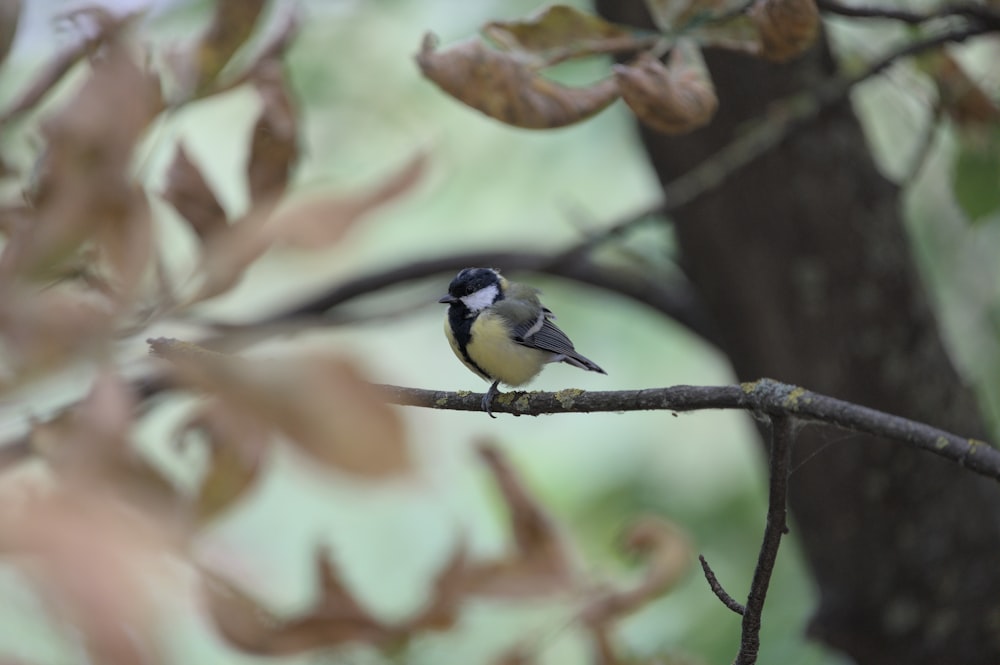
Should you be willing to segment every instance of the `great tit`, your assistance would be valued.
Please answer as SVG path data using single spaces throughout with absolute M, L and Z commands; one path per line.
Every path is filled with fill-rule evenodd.
M 450 305 L 444 328 L 449 342 L 456 356 L 472 371 L 492 383 L 482 402 L 482 407 L 492 418 L 492 402 L 499 392 L 498 385 L 521 386 L 533 379 L 547 363 L 563 362 L 582 369 L 607 374 L 602 368 L 576 351 L 572 342 L 552 321 L 556 316 L 539 301 L 538 289 L 506 280 L 497 270 L 487 268 L 465 268 L 450 283 L 447 294 L 437 302 Z

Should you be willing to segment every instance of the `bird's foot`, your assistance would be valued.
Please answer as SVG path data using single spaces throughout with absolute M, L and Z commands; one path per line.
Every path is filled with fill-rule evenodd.
M 498 388 L 499 381 L 495 381 L 483 397 L 481 405 L 483 410 L 492 418 L 496 418 L 492 412 L 492 405 L 493 401 L 500 392 Z

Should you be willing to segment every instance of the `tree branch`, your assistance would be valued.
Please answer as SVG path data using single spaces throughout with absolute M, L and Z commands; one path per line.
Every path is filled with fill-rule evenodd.
M 530 392 L 513 391 L 499 395 L 493 405 L 493 412 L 521 415 L 659 410 L 682 412 L 710 409 L 738 409 L 771 416 L 792 416 L 799 422 L 828 424 L 845 430 L 870 434 L 901 442 L 947 459 L 989 478 L 1000 481 L 1000 451 L 979 440 L 965 438 L 929 425 L 768 379 L 731 386 L 678 386 L 638 390 L 586 392 L 575 388 L 554 392 Z M 380 385 L 389 403 L 447 410 L 481 411 L 482 394 L 464 391 L 450 392 Z
M 771 119 L 744 133 L 694 168 L 664 186 L 664 203 L 608 223 L 602 231 L 554 255 L 516 250 L 473 252 L 417 261 L 345 282 L 302 304 L 250 325 L 266 334 L 268 326 L 327 324 L 337 321 L 328 311 L 350 300 L 404 282 L 476 265 L 483 265 L 550 274 L 617 292 L 649 306 L 677 321 L 710 343 L 719 345 L 718 331 L 701 306 L 699 297 L 681 281 L 665 287 L 659 282 L 636 275 L 623 275 L 615 269 L 603 267 L 587 257 L 594 248 L 618 237 L 655 215 L 667 215 L 712 191 L 737 172 L 776 147 L 827 109 L 847 98 L 855 86 L 879 74 L 898 60 L 953 42 L 960 42 L 1000 27 L 980 20 L 977 24 L 963 26 L 909 42 L 885 55 L 854 76 L 835 78 L 777 105 Z M 245 330 L 247 326 L 218 326 L 223 332 Z
M 983 5 L 964 2 L 946 5 L 924 12 L 908 10 L 894 7 L 856 6 L 844 5 L 834 0 L 816 0 L 817 7 L 823 12 L 850 18 L 879 19 L 893 20 L 912 25 L 918 25 L 935 20 L 955 17 L 967 19 L 981 24 L 992 29 L 1000 29 L 1000 14 Z
M 715 189 L 733 175 L 777 147 L 796 132 L 804 128 L 826 110 L 846 99 L 856 86 L 880 74 L 900 59 L 913 56 L 949 43 L 959 43 L 976 36 L 1000 30 L 1000 20 L 991 23 L 979 21 L 910 41 L 890 51 L 853 76 L 842 76 L 825 80 L 813 88 L 776 103 L 767 120 L 744 132 L 693 168 L 663 186 L 664 202 L 661 212 L 667 214 L 693 202 L 705 194 Z M 584 254 L 607 238 L 620 234 L 636 224 L 636 220 L 624 220 L 607 227 L 603 235 L 587 239 L 564 253 L 561 258 L 568 259 Z
M 320 295 L 291 309 L 280 312 L 265 320 L 237 326 L 219 326 L 223 332 L 274 326 L 301 325 L 327 325 L 338 320 L 326 312 L 349 301 L 395 285 L 459 270 L 471 266 L 489 266 L 509 270 L 520 270 L 551 275 L 598 287 L 629 298 L 670 317 L 709 343 L 718 345 L 719 336 L 711 320 L 707 317 L 697 294 L 681 279 L 670 282 L 639 274 L 629 274 L 617 269 L 603 266 L 582 255 L 552 254 L 526 251 L 508 250 L 461 253 L 412 262 L 343 282 Z M 644 220 L 659 212 L 658 206 L 627 217 L 628 221 Z
M 792 418 L 786 415 L 774 415 L 769 424 L 770 433 L 769 472 L 769 496 L 765 530 L 742 621 L 741 645 L 733 665 L 755 665 L 760 643 L 759 637 L 762 611 L 782 536 L 787 532 L 787 498 L 788 478 L 795 424 Z
M 718 599 L 730 610 L 739 615 L 743 615 L 746 610 L 745 606 L 734 599 L 722 586 L 714 572 L 703 555 L 699 555 L 698 558 L 702 568 L 705 577 L 711 589 Z

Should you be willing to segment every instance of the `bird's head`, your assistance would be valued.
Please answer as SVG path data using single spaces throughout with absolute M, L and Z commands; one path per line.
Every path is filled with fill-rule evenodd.
M 489 268 L 466 268 L 459 272 L 449 285 L 448 294 L 440 298 L 438 302 L 450 305 L 460 303 L 471 312 L 477 312 L 504 298 L 507 283 L 497 270 Z

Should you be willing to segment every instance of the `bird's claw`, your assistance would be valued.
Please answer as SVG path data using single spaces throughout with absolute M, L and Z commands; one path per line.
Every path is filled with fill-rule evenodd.
M 483 410 L 492 418 L 497 418 L 492 412 L 492 402 L 499 393 L 498 386 L 499 381 L 493 383 L 489 389 L 483 397 L 481 405 Z

